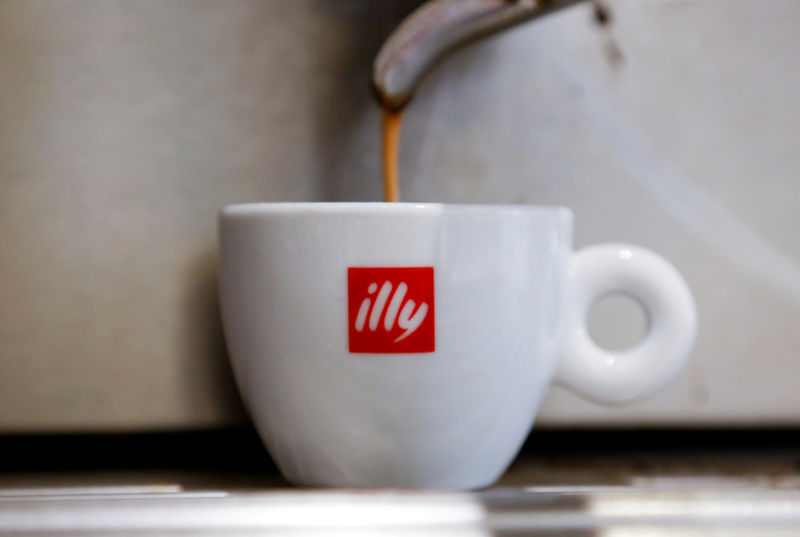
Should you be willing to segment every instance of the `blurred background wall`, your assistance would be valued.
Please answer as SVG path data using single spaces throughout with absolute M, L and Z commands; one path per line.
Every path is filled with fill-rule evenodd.
M 406 0 L 191 1 L 119 0 L 11 0 L 0 3 L 0 431 L 134 431 L 208 428 L 245 421 L 227 365 L 215 294 L 215 214 L 223 204 L 245 201 L 376 200 L 382 197 L 378 148 L 379 113 L 367 86 L 371 61 L 385 36 L 419 2 Z M 800 196 L 800 5 L 796 0 L 614 0 L 611 30 L 600 30 L 586 4 L 479 43 L 451 58 L 428 79 L 407 114 L 401 149 L 401 194 L 407 201 L 560 204 L 575 210 L 578 246 L 601 241 L 627 241 L 653 248 L 678 265 L 695 293 L 700 315 L 699 341 L 692 362 L 678 381 L 658 397 L 630 408 L 598 408 L 554 387 L 540 419 L 543 425 L 654 425 L 800 424 L 800 245 L 796 201 Z M 598 339 L 614 345 L 634 340 L 643 323 L 635 308 L 619 301 L 606 304 L 593 320 Z

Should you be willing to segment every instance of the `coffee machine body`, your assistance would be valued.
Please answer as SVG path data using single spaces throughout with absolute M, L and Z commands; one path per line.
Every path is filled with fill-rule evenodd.
M 221 206 L 234 202 L 379 200 L 382 196 L 379 150 L 380 111 L 369 88 L 373 59 L 395 26 L 422 3 L 418 0 L 336 0 L 197 2 L 35 2 L 12 0 L 0 5 L 0 267 L 0 432 L 152 431 L 222 427 L 247 423 L 230 372 L 219 317 L 216 269 L 216 215 Z M 800 425 L 800 395 L 795 382 L 800 316 L 800 220 L 794 202 L 800 195 L 796 55 L 800 45 L 800 13 L 794 0 L 689 2 L 607 1 L 615 16 L 610 31 L 597 26 L 590 3 L 583 3 L 471 45 L 430 73 L 405 111 L 400 157 L 401 197 L 409 202 L 568 205 L 576 216 L 576 247 L 615 239 L 658 250 L 684 274 L 698 303 L 699 329 L 695 354 L 677 382 L 653 400 L 623 408 L 599 408 L 555 387 L 549 392 L 538 421 L 539 426 Z M 594 329 L 612 345 L 637 339 L 629 330 L 636 307 L 610 304 L 599 308 Z

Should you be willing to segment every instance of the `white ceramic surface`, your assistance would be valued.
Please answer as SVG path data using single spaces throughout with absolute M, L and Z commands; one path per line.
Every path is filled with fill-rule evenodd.
M 547 207 L 361 203 L 281 203 L 229 205 L 220 215 L 220 275 L 223 322 L 237 382 L 258 430 L 285 477 L 298 484 L 350 486 L 412 486 L 470 488 L 491 485 L 507 467 L 528 434 L 567 340 L 566 353 L 557 380 L 595 401 L 614 403 L 642 398 L 659 389 L 676 375 L 690 353 L 697 323 L 689 288 L 670 264 L 644 249 L 622 245 L 593 247 L 572 258 L 572 216 L 568 209 Z M 435 343 L 430 353 L 352 353 L 354 301 L 348 318 L 349 270 L 353 267 L 433 267 L 434 298 L 429 310 L 435 323 Z M 635 349 L 620 354 L 599 350 L 586 335 L 586 309 L 597 296 L 620 290 L 644 303 L 652 325 L 648 335 Z M 393 324 L 379 314 L 366 327 L 366 309 L 355 318 L 362 330 L 378 331 Z M 388 291 L 374 303 L 388 304 L 386 312 L 401 310 Z M 407 300 L 419 292 L 409 283 Z M 370 287 L 373 294 L 382 281 Z

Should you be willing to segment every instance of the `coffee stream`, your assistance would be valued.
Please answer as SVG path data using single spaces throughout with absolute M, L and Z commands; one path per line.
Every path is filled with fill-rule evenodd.
M 395 202 L 399 201 L 398 179 L 398 153 L 400 130 L 402 118 L 402 112 L 384 108 L 382 126 L 382 145 L 383 165 L 384 187 L 384 198 L 386 202 Z

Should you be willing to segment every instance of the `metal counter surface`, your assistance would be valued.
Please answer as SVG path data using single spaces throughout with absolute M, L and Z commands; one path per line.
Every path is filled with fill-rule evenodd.
M 377 534 L 388 535 L 515 535 L 542 532 L 561 535 L 693 535 L 697 534 L 770 535 L 796 534 L 800 526 L 800 489 L 796 488 L 797 476 L 790 476 L 791 486 L 774 482 L 685 478 L 620 485 L 541 485 L 492 489 L 471 493 L 436 491 L 432 492 L 388 490 L 326 490 L 213 488 L 192 490 L 168 480 L 147 485 L 109 485 L 88 487 L 10 488 L 0 490 L 0 534 L 53 535 L 265 535 L 280 534 L 303 535 Z
M 74 467 L 59 470 L 70 454 L 51 442 L 56 465 L 3 465 L 0 475 L 0 534 L 49 535 L 432 535 L 519 535 L 538 534 L 574 536 L 687 535 L 796 535 L 800 530 L 800 456 L 794 446 L 795 433 L 776 431 L 753 434 L 750 441 L 732 443 L 736 433 L 711 433 L 711 441 L 696 442 L 705 433 L 547 432 L 535 436 L 495 488 L 470 492 L 388 490 L 300 489 L 287 484 L 244 432 L 230 442 L 214 442 L 207 436 L 190 436 L 166 446 L 161 437 L 155 442 L 130 439 L 131 453 L 101 458 L 94 466 L 84 464 L 93 458 L 85 452 L 73 451 Z M 165 448 L 151 457 L 137 457 L 133 452 L 144 452 L 161 443 Z M 107 449 L 96 442 L 83 444 Z

